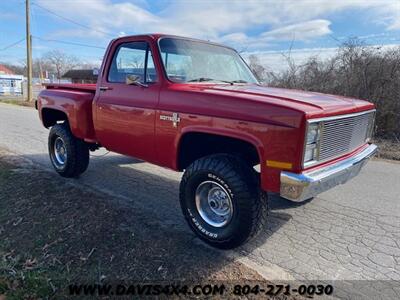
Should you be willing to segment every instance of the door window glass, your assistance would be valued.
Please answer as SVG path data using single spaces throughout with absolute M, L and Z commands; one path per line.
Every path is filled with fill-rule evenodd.
M 132 42 L 122 44 L 118 47 L 114 55 L 110 68 L 108 76 L 108 82 L 114 82 L 125 83 L 128 75 L 134 75 L 139 77 L 141 83 L 151 83 L 157 81 L 157 76 L 152 55 L 147 42 Z

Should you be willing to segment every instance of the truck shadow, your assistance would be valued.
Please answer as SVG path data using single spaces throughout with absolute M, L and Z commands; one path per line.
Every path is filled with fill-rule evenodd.
M 179 201 L 179 182 L 182 174 L 168 170 L 131 158 L 113 154 L 108 156 L 91 158 L 89 169 L 77 179 L 65 179 L 60 177 L 54 172 L 54 177 L 68 184 L 72 183 L 82 187 L 95 189 L 107 197 L 112 205 L 122 205 L 127 212 L 139 213 L 145 216 L 146 222 L 157 225 L 155 230 L 162 230 L 169 239 L 168 246 L 173 249 L 173 243 L 180 244 L 183 237 L 188 243 L 185 247 L 197 256 L 197 250 L 202 243 L 196 238 L 187 225 L 181 212 Z M 270 237 L 291 219 L 291 215 L 282 211 L 286 207 L 290 208 L 291 203 L 273 194 L 270 200 L 270 211 L 269 218 L 266 228 L 253 240 L 234 252 L 242 255 L 251 252 L 266 243 Z M 46 154 L 21 156 L 33 162 L 39 162 L 41 166 L 52 172 L 52 168 Z M 223 254 L 218 250 L 211 250 L 215 253 Z
M 313 198 L 311 198 L 301 202 L 296 202 L 288 200 L 279 196 L 279 194 L 271 193 L 269 194 L 270 204 L 270 209 L 272 210 L 276 210 L 280 209 L 280 210 L 284 209 L 288 209 L 296 207 L 300 207 L 305 205 L 312 201 Z

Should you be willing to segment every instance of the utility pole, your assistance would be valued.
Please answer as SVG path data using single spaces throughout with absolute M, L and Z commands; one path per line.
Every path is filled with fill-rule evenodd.
M 27 58 L 27 101 L 32 101 L 32 47 L 31 49 L 32 43 L 32 39 L 30 31 L 30 0 L 26 0 L 26 38 Z

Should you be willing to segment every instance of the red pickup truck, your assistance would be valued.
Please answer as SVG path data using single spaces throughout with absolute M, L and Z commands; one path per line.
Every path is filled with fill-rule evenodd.
M 77 177 L 87 169 L 89 161 L 89 151 L 94 151 L 100 147 L 178 171 L 185 171 L 180 186 L 180 201 L 183 213 L 192 230 L 207 243 L 220 248 L 232 248 L 242 244 L 261 229 L 267 220 L 267 192 L 279 193 L 281 197 L 295 201 L 303 201 L 346 181 L 357 175 L 364 164 L 376 151 L 377 147 L 369 142 L 374 126 L 374 105 L 366 101 L 324 94 L 266 87 L 261 85 L 237 52 L 229 47 L 195 39 L 159 34 L 119 37 L 110 42 L 96 84 L 48 84 L 38 97 L 37 106 L 43 125 L 50 130 L 48 144 L 50 159 L 56 171 L 63 177 Z

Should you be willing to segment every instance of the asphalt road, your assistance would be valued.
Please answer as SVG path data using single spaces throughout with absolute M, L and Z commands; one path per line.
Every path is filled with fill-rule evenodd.
M 394 280 L 400 282 L 400 163 L 372 159 L 360 175 L 345 185 L 337 187 L 306 203 L 294 204 L 276 196 L 270 195 L 271 206 L 270 221 L 264 232 L 256 239 L 239 249 L 225 252 L 228 256 L 233 256 L 270 279 L 321 280 L 325 282 L 341 282 L 344 295 L 349 295 L 350 290 L 361 295 L 376 292 L 376 298 L 400 297 L 400 290 L 381 285 Z M 119 197 L 134 207 L 148 213 L 149 217 L 191 235 L 179 208 L 178 189 L 181 174 L 130 158 L 100 150 L 92 155 L 88 171 L 75 182 Z M 45 168 L 51 169 L 47 151 L 47 138 L 48 130 L 42 127 L 35 110 L 28 108 L 0 104 L 0 146 L 16 154 L 41 165 Z

